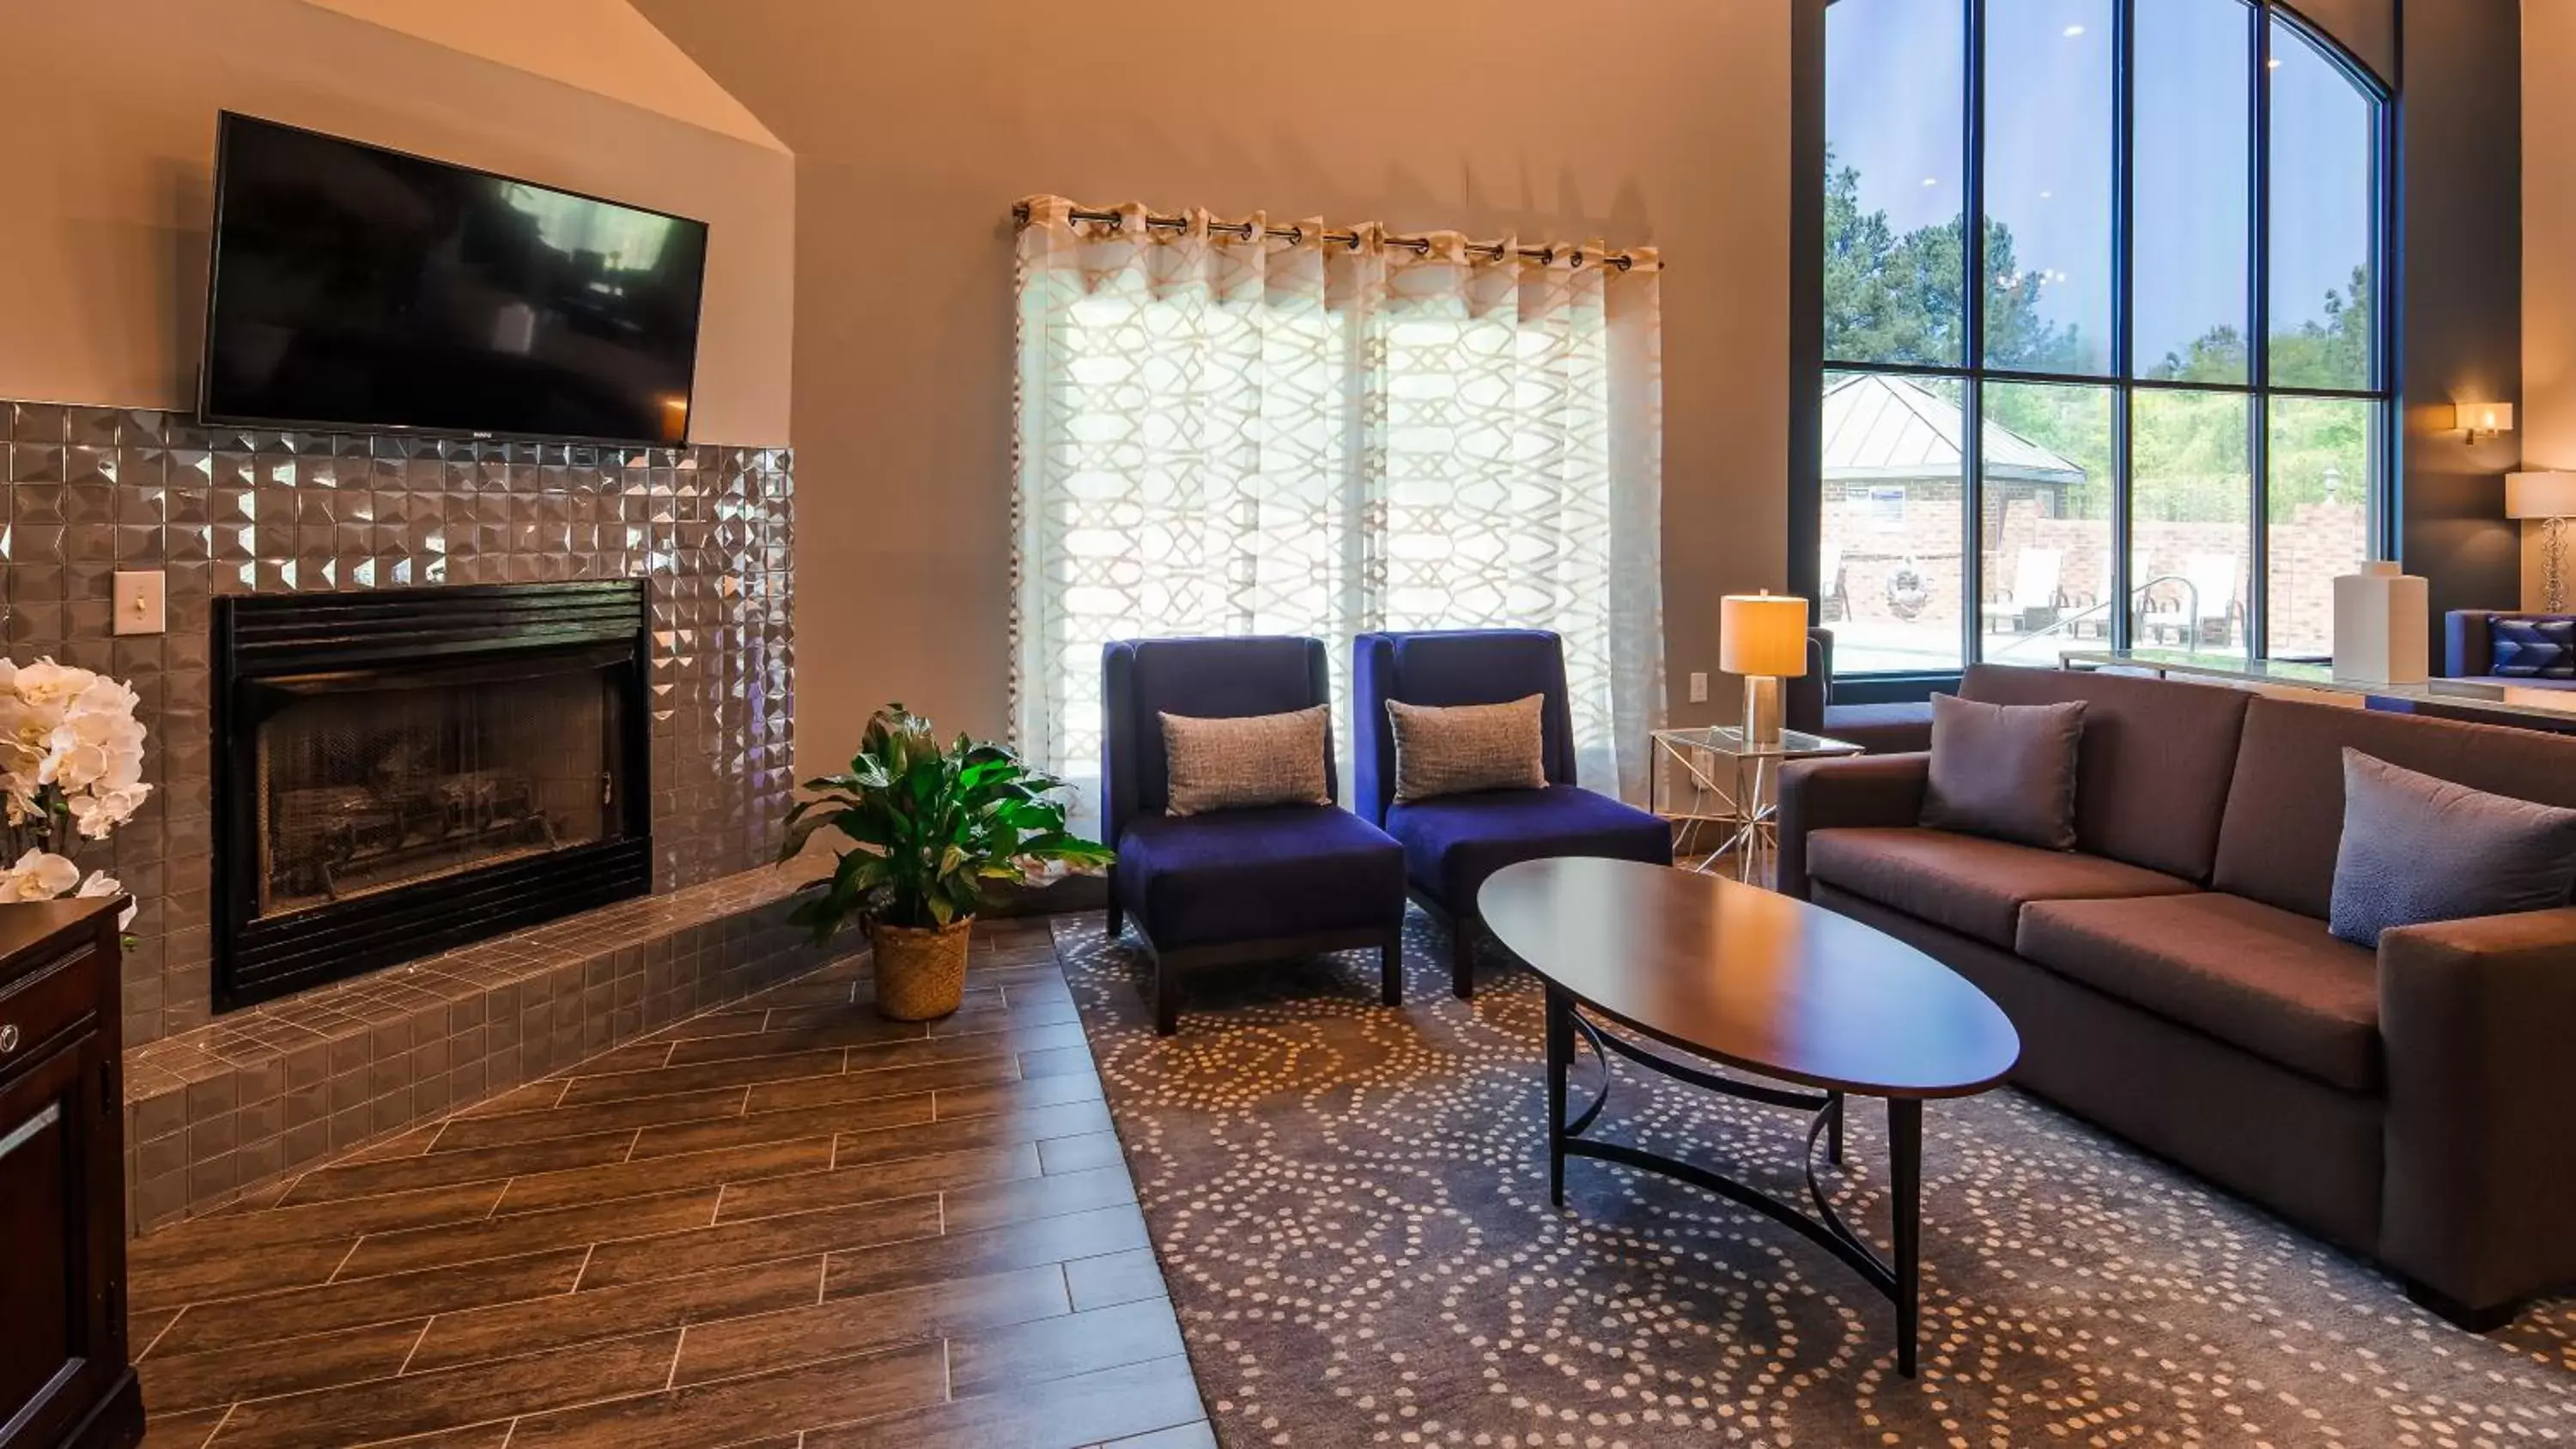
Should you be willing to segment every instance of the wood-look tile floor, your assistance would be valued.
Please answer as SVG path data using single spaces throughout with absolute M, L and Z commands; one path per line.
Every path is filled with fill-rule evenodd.
M 131 1322 L 155 1449 L 403 1443 L 420 1449 L 949 1446 L 1199 1449 L 1214 1445 L 1078 1019 L 1042 921 L 979 925 L 964 1011 L 926 1027 L 878 1019 L 861 967 L 839 964 L 304 1175 L 234 1209 L 171 1228 L 133 1245 Z

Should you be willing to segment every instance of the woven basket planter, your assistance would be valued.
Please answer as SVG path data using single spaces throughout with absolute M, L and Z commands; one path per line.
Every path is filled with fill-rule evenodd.
M 913 928 L 880 923 L 871 925 L 876 1002 L 881 1015 L 900 1021 L 924 1021 L 953 1014 L 961 1004 L 968 958 L 972 917 L 963 917 L 940 929 Z

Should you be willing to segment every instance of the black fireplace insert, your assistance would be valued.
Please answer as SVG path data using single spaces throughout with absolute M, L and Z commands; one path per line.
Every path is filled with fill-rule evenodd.
M 217 601 L 214 656 L 215 816 L 214 1009 L 225 1011 L 647 892 L 650 886 L 646 605 L 640 582 L 615 581 L 226 597 Z

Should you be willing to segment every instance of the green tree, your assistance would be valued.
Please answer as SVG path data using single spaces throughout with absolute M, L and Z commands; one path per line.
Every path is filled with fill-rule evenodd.
M 1825 222 L 1824 337 L 1830 360 L 1963 366 L 1962 223 L 1957 219 L 1899 234 L 1883 212 L 1862 209 L 1858 169 L 1835 164 L 1828 154 Z M 2216 516 L 2243 506 L 2247 487 L 2247 410 L 2235 396 L 2146 401 L 2134 409 L 2133 466 L 2154 497 L 2142 506 L 2167 517 Z M 2350 499 L 2367 483 L 2371 406 L 2359 403 L 2279 399 L 2270 413 L 2271 495 L 2276 505 L 2318 500 L 2333 492 Z M 2010 228 L 1989 222 L 1985 229 L 1985 274 L 1999 280 L 1986 298 L 1986 366 L 2047 373 L 2087 370 L 2080 332 L 2042 317 L 2040 280 L 2021 273 Z M 2271 380 L 2285 386 L 2359 389 L 2368 386 L 2373 322 L 2369 271 L 2355 267 L 2346 285 L 2326 297 L 2322 315 L 2273 334 Z M 2110 436 L 2102 392 L 2081 386 L 1997 385 L 1984 397 L 1988 419 L 2071 460 L 2097 481 L 2110 477 Z M 2248 375 L 2248 338 L 2238 326 L 2219 326 L 2143 370 L 2148 379 L 2243 385 Z M 2087 489 L 2075 501 L 2087 515 L 2108 508 L 2108 489 Z
M 2370 427 L 2376 405 L 2358 401 L 2273 398 L 2268 407 L 2269 495 L 2276 515 L 2299 503 L 2363 497 L 2371 468 Z M 2138 476 L 2157 479 L 2170 516 L 2196 516 L 2192 508 L 2213 506 L 2230 494 L 2242 498 L 2246 476 L 2246 414 L 2241 406 L 2212 404 L 2196 408 L 2171 407 L 2138 422 L 2135 451 Z M 2368 386 L 2373 325 L 2368 269 L 2355 267 L 2344 286 L 2325 297 L 2322 315 L 2273 334 L 2270 356 L 2271 381 L 2286 386 L 2360 389 Z M 2249 375 L 2244 333 L 2223 325 L 2203 335 L 2180 353 L 2169 354 L 2147 375 L 2176 381 L 2243 383 Z
M 1862 210 L 1858 169 L 1834 166 L 1828 154 L 1825 228 L 1824 329 L 1826 355 L 1835 360 L 1956 366 L 1964 362 L 1963 254 L 1965 225 L 1959 218 L 1898 235 L 1884 212 Z M 2040 314 L 2041 278 L 2021 273 L 2011 228 L 1989 221 L 1984 228 L 1985 271 L 1999 280 L 1985 307 L 1987 365 L 2045 371 L 2070 369 L 2082 354 L 2082 341 L 2075 327 L 2052 324 Z
M 2271 381 L 2280 386 L 2359 389 L 2369 387 L 2372 328 L 2370 273 L 2366 267 L 2354 267 L 2345 289 L 2325 297 L 2323 320 L 2308 320 L 2291 332 L 2275 331 L 2270 356 Z
M 2282 386 L 2361 389 L 2369 386 L 2372 321 L 2370 276 L 2366 267 L 2355 267 L 2345 287 L 2330 292 L 2324 300 L 2324 316 L 2274 334 L 2270 354 L 2271 381 Z M 2243 384 L 2249 371 L 2245 335 L 2234 326 L 2222 325 L 2211 330 L 2178 353 L 2170 353 L 2147 369 L 2145 375 L 2160 380 Z

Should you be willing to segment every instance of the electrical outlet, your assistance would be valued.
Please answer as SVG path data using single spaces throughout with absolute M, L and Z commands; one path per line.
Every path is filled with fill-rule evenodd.
M 1708 675 L 1704 672 L 1693 672 L 1689 675 L 1688 686 L 1688 700 L 1692 703 L 1706 703 L 1709 696 Z
M 114 574 L 112 632 L 116 635 L 158 635 L 166 632 L 166 595 L 164 574 L 157 571 L 118 571 Z

